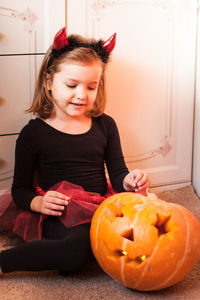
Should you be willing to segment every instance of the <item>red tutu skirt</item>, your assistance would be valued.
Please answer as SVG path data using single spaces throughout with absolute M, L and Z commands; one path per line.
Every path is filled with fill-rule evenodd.
M 112 195 L 116 194 L 111 185 L 112 184 L 108 184 L 108 188 L 107 193 L 103 196 L 97 193 L 87 192 L 80 186 L 70 183 L 66 181 L 61 181 L 63 182 L 58 183 L 49 189 L 50 190 L 57 191 L 69 197 L 70 197 L 69 202 L 65 209 L 62 213 L 62 215 L 58 217 L 63 224 L 68 228 L 82 224 L 90 222 L 95 211 L 101 202 Z M 21 237 L 26 241 L 40 240 L 42 237 L 42 222 L 48 216 L 43 214 L 26 211 L 19 209 L 15 204 L 12 198 L 11 191 L 7 190 L 0 198 L 0 227 L 4 229 L 10 228 L 15 233 Z M 44 195 L 47 191 L 44 192 L 40 187 L 36 187 L 37 195 Z
M 65 181 L 63 181 L 48 189 L 50 190 L 57 191 L 69 197 L 70 197 L 69 202 L 62 214 L 62 216 L 58 217 L 63 224 L 68 228 L 79 225 L 85 223 L 91 222 L 92 217 L 99 204 L 104 200 L 115 193 L 110 184 L 108 186 L 108 190 L 106 195 L 102 196 L 97 193 L 86 192 L 82 187 Z M 19 209 L 15 204 L 12 198 L 11 191 L 7 190 L 0 198 L 0 227 L 4 229 L 12 228 L 13 232 L 20 236 L 26 241 L 40 240 L 42 237 L 42 222 L 48 216 L 43 214 L 26 211 Z M 41 188 L 37 187 L 37 195 L 44 195 L 47 191 L 44 192 Z

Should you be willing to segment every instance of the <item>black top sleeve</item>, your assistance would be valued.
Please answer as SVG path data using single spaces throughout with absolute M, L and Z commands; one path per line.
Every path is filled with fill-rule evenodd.
M 123 185 L 123 180 L 125 176 L 129 173 L 128 169 L 125 163 L 120 140 L 119 132 L 116 124 L 114 120 L 113 120 L 110 116 L 108 120 L 109 124 L 107 125 L 108 135 L 108 143 L 105 155 L 105 160 L 110 180 L 113 187 L 116 192 L 121 192 L 125 191 Z
M 14 177 L 12 187 L 12 193 L 13 199 L 17 206 L 25 210 L 30 210 L 30 204 L 32 200 L 35 196 L 34 188 L 34 179 L 36 164 L 37 155 L 36 154 L 36 145 L 34 145 L 34 139 L 31 132 L 28 128 L 28 124 L 21 132 L 18 138 L 16 143 L 15 154 L 15 160 Z

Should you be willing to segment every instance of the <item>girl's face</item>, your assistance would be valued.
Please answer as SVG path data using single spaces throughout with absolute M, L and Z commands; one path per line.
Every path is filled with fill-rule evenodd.
M 55 73 L 52 80 L 47 80 L 48 89 L 50 89 L 52 93 L 54 100 L 54 106 L 57 117 L 61 118 L 72 117 L 78 119 L 85 118 L 87 114 L 86 113 L 91 109 L 96 97 L 99 82 L 102 72 L 102 67 L 98 63 L 94 62 L 86 65 L 69 63 L 62 63 L 59 67 L 59 71 Z

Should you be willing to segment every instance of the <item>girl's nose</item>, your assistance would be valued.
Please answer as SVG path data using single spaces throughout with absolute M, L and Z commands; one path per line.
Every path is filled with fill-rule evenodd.
M 82 100 L 84 100 L 86 97 L 86 93 L 85 88 L 81 88 L 77 89 L 77 94 L 76 95 L 77 99 Z

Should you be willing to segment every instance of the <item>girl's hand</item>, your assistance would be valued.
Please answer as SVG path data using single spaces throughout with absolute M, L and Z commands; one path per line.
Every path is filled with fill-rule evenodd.
M 43 196 L 37 196 L 32 199 L 30 206 L 31 210 L 37 212 L 47 215 L 56 216 L 60 216 L 62 215 L 62 211 L 64 210 L 66 205 L 68 205 L 68 202 L 70 198 L 61 193 L 54 191 L 49 191 Z
M 150 183 L 149 179 L 146 173 L 138 169 L 136 169 L 132 171 L 124 178 L 123 185 L 125 190 L 129 192 L 133 191 L 137 192 L 138 191 L 146 190 Z

